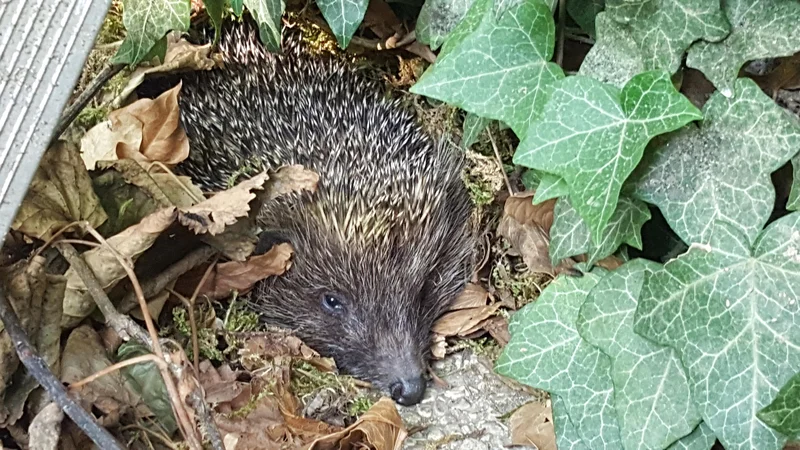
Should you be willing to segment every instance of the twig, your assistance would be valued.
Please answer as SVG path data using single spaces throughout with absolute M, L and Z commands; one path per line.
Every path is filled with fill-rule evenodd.
M 121 314 L 116 310 L 92 271 L 88 265 L 71 244 L 58 241 L 55 245 L 60 252 L 79 276 L 104 317 L 108 325 L 114 329 L 117 334 L 124 338 L 129 337 L 141 342 L 152 348 L 151 338 L 130 317 Z
M 71 398 L 62 384 L 52 373 L 47 365 L 37 353 L 21 325 L 17 316 L 7 299 L 4 291 L 0 288 L 0 314 L 6 330 L 14 343 L 15 349 L 21 361 L 28 371 L 47 392 L 51 398 L 98 447 L 104 449 L 123 450 L 124 448 L 107 430 L 100 426 L 94 418 Z
M 171 289 L 167 289 L 167 291 L 179 298 L 184 303 L 188 310 L 191 333 L 191 337 L 193 353 L 193 366 L 195 371 L 199 373 L 199 340 L 195 312 L 196 299 L 199 294 L 200 290 L 205 284 L 208 277 L 211 273 L 217 262 L 216 259 L 208 266 L 196 287 L 190 299 L 186 299 L 183 295 Z
M 61 135 L 80 113 L 88 103 L 109 80 L 123 69 L 126 65 L 120 64 L 106 66 L 69 107 L 67 107 L 58 123 L 53 135 L 53 140 L 58 139 Z
M 589 37 L 573 33 L 567 32 L 565 34 L 565 38 L 578 42 L 585 43 L 583 44 L 593 45 L 595 44 L 595 40 Z
M 565 37 L 566 27 L 566 0 L 559 0 L 558 9 L 558 37 L 556 50 L 555 61 L 558 66 L 563 67 L 563 57 Z
M 170 283 L 199 265 L 206 261 L 211 257 L 217 253 L 211 246 L 203 245 L 191 252 L 182 259 L 146 282 L 142 286 L 143 294 L 148 298 L 153 296 L 164 290 Z M 136 303 L 135 293 L 132 292 L 127 294 L 121 301 L 120 305 L 127 305 Z
M 509 179 L 505 171 L 500 153 L 492 133 L 488 127 L 486 131 L 489 137 L 496 157 L 498 162 L 500 171 L 503 175 L 506 186 L 508 190 L 509 196 L 514 197 L 515 193 L 513 189 Z
M 205 397 L 198 386 L 189 396 L 189 399 L 194 409 L 197 413 L 200 421 L 204 428 L 211 444 L 212 448 L 215 450 L 225 450 L 222 438 L 212 416 L 210 409 L 202 397 Z
M 153 362 L 158 365 L 166 367 L 166 363 L 163 360 L 152 354 L 144 355 L 127 359 L 109 366 L 83 379 L 69 385 L 69 390 L 75 390 L 101 377 L 121 369 L 128 366 L 148 361 Z
M 140 285 L 131 265 L 128 261 L 93 228 L 86 223 L 86 230 L 91 234 L 111 252 L 128 276 L 137 298 L 151 339 L 153 352 L 162 360 L 166 361 L 156 330 Z M 202 449 L 202 444 L 194 432 L 194 427 L 183 402 L 179 394 L 177 386 L 168 368 L 159 367 L 176 417 L 190 448 Z

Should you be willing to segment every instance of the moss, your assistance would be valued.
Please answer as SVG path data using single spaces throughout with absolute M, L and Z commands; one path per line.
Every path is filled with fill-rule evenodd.
M 492 268 L 491 275 L 492 285 L 499 290 L 506 290 L 514 298 L 516 307 L 520 308 L 536 299 L 544 288 L 551 277 L 545 274 L 532 274 L 525 271 L 516 271 L 511 268 L 508 258 L 499 258 Z
M 297 361 L 292 367 L 292 373 L 291 382 L 292 390 L 300 399 L 322 389 L 329 388 L 342 392 L 346 392 L 350 388 L 354 387 L 351 380 L 344 376 L 338 376 L 334 374 L 321 371 L 305 361 Z
M 125 29 L 122 18 L 123 2 L 119 0 L 114 0 L 104 21 L 99 32 L 96 44 L 104 45 L 124 39 L 125 35 Z
M 349 415 L 355 418 L 359 417 L 369 410 L 374 404 L 374 401 L 370 398 L 366 396 L 361 396 L 363 397 L 358 397 L 351 401 L 348 410 Z
M 90 129 L 107 118 L 108 114 L 108 108 L 87 106 L 79 113 L 74 122 L 75 125 L 86 129 Z
M 197 333 L 200 355 L 208 359 L 216 361 L 223 361 L 224 357 L 223 352 L 218 349 L 219 343 L 216 333 L 212 329 L 201 327 L 199 323 L 197 325 Z M 176 331 L 185 338 L 191 339 L 191 325 L 188 318 L 188 312 L 186 308 L 182 307 L 173 308 L 173 323 Z M 192 345 L 185 345 L 188 358 L 193 359 L 192 349 Z
M 258 328 L 260 323 L 258 314 L 245 308 L 242 304 L 237 302 L 235 294 L 228 308 L 224 322 L 224 329 L 231 332 L 250 332 L 254 331 Z

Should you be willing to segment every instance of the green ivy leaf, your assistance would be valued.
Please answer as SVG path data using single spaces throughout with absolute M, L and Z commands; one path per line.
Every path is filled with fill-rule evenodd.
M 564 179 L 556 175 L 545 172 L 541 172 L 540 182 L 535 193 L 533 204 L 539 204 L 551 199 L 556 198 L 564 197 L 569 194 L 569 189 Z
M 168 32 L 173 30 L 183 32 L 188 30 L 190 22 L 190 0 L 125 0 L 123 11 L 123 21 L 126 31 L 126 37 L 115 55 L 111 59 L 111 64 L 120 64 L 135 65 L 142 61 L 155 44 L 164 37 Z
M 433 51 L 440 47 L 447 37 L 464 17 L 475 0 L 426 0 L 419 13 L 416 24 L 416 36 L 419 41 L 430 46 Z
M 680 68 L 684 54 L 691 44 L 700 39 L 714 42 L 725 38 L 730 31 L 730 27 L 720 7 L 719 0 L 659 0 L 635 11 L 617 8 L 606 13 L 612 20 L 605 20 L 603 24 L 603 33 L 598 35 L 597 45 L 592 48 L 587 56 L 590 65 L 612 71 L 608 79 L 618 79 L 618 73 L 626 72 L 631 76 L 642 71 L 663 70 L 671 74 Z M 624 51 L 623 62 L 620 66 L 617 56 Z M 633 67 L 637 67 L 636 73 L 629 70 Z M 634 52 L 630 52 L 632 43 Z M 626 82 L 628 78 L 620 80 Z
M 557 395 L 551 394 L 554 427 L 557 449 L 560 450 L 589 450 L 589 447 L 583 444 L 577 429 L 569 417 L 564 400 Z
M 260 39 L 269 52 L 279 52 L 281 48 L 281 18 L 285 8 L 285 4 L 283 0 L 243 0 L 245 5 L 253 16 L 259 27 L 259 33 Z
M 554 90 L 540 119 L 533 123 L 514 155 L 514 163 L 561 176 L 569 187 L 571 203 L 590 228 L 593 240 L 599 242 L 611 216 L 615 210 L 622 184 L 636 167 L 649 140 L 659 134 L 674 130 L 693 120 L 702 118 L 701 112 L 675 89 L 668 74 L 661 72 L 646 72 L 636 76 L 621 90 L 584 76 L 570 77 L 554 84 Z
M 800 436 L 800 373 L 793 376 L 781 389 L 773 401 L 767 406 L 757 413 L 757 417 L 769 426 L 785 435 L 795 439 Z
M 631 20 L 631 18 L 651 14 L 655 11 L 658 5 L 658 1 L 650 0 L 607 0 L 606 5 L 606 11 L 607 11 L 619 20 Z
M 338 42 L 339 46 L 344 49 L 348 46 L 350 41 L 363 19 L 368 6 L 369 0 L 317 0 L 317 3 L 323 16 L 326 20 Z
M 479 136 L 487 127 L 491 121 L 491 120 L 479 116 L 472 113 L 467 113 L 463 126 L 463 132 L 462 147 L 466 149 L 470 148 L 477 141 Z
M 800 154 L 797 154 L 791 161 L 793 169 L 793 178 L 792 185 L 786 208 L 791 211 L 795 211 L 800 210 Z
M 690 48 L 686 62 L 688 66 L 700 70 L 724 96 L 729 97 L 733 95 L 738 74 L 745 62 L 757 59 L 771 57 L 789 56 L 800 50 L 800 3 L 796 0 L 727 0 L 722 2 L 724 11 L 732 27 L 730 35 L 724 40 L 718 43 L 698 42 Z
M 243 12 L 243 0 L 229 0 L 230 2 L 231 7 L 234 13 L 237 17 L 241 17 L 241 16 Z
M 667 450 L 708 450 L 712 448 L 716 441 L 716 437 L 712 430 L 702 421 L 695 429 L 693 432 L 677 441 L 668 447 Z
M 539 0 L 523 0 L 512 6 L 497 20 L 492 10 L 493 0 L 476 0 L 464 20 L 452 33 L 443 46 L 438 59 L 412 88 L 410 92 L 440 100 L 480 116 L 506 122 L 519 137 L 527 128 L 529 123 L 542 109 L 545 99 L 545 87 L 564 75 L 557 65 L 548 61 L 552 58 L 555 28 L 551 11 Z
M 550 233 L 550 259 L 554 265 L 566 258 L 577 255 L 588 254 L 587 264 L 592 265 L 598 261 L 614 253 L 623 243 L 641 250 L 642 246 L 641 229 L 644 223 L 652 217 L 646 203 L 621 195 L 615 211 L 602 235 L 602 240 L 596 244 L 592 241 L 588 227 L 566 198 L 561 198 L 556 204 L 554 210 L 554 219 Z
M 595 37 L 595 20 L 597 16 L 604 8 L 605 0 L 571 0 L 567 2 L 566 8 L 569 15 L 579 26 L 583 30 L 591 37 Z
M 226 0 L 203 0 L 206 10 L 215 30 L 214 44 L 218 44 L 221 34 L 221 30 L 224 8 L 225 8 Z
M 779 107 L 750 79 L 739 79 L 736 84 L 736 96 L 731 100 L 715 92 L 704 107 L 705 118 L 699 126 L 691 125 L 669 135 L 660 137 L 654 141 L 630 181 L 636 197 L 658 206 L 673 230 L 687 243 L 705 242 L 712 223 L 716 220 L 724 220 L 736 224 L 751 242 L 763 227 L 772 212 L 775 196 L 770 174 L 788 161 L 800 147 L 800 122 Z
M 581 339 L 575 326 L 580 306 L 599 279 L 596 271 L 579 277 L 560 276 L 551 282 L 536 301 L 525 306 L 513 315 L 509 324 L 511 339 L 497 361 L 495 369 L 499 374 L 513 378 L 528 385 L 546 390 L 562 398 L 572 423 L 576 426 L 584 444 L 591 449 L 621 448 L 619 429 L 613 403 L 613 393 L 609 357 Z
M 701 421 L 699 413 L 693 405 L 688 381 L 675 349 L 655 344 L 634 333 L 633 318 L 646 271 L 658 270 L 659 264 L 641 258 L 627 263 L 604 276 L 591 291 L 581 309 L 577 322 L 578 331 L 585 340 L 598 348 L 612 359 L 611 375 L 614 385 L 615 409 L 618 415 L 624 448 L 662 449 L 692 432 Z
M 779 388 L 800 370 L 800 311 L 797 306 L 800 295 L 800 213 L 793 213 L 774 222 L 760 234 L 751 251 L 748 237 L 731 224 L 718 220 L 706 244 L 693 244 L 687 252 L 664 265 L 662 269 L 646 274 L 634 320 L 634 330 L 642 336 L 677 350 L 689 377 L 693 399 L 703 418 L 726 448 L 780 450 L 787 439 L 758 420 L 755 414 L 774 398 Z
M 532 169 L 528 169 L 521 175 L 521 180 L 527 191 L 536 191 L 536 190 L 540 183 L 541 177 L 540 173 Z
M 630 34 L 625 32 L 607 13 L 601 12 L 596 19 L 597 41 L 587 54 L 580 66 L 579 74 L 584 75 L 615 86 L 621 89 L 634 75 L 645 72 L 644 62 L 637 44 Z

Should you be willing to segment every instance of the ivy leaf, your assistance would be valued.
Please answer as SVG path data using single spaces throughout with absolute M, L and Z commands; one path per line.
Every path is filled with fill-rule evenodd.
M 253 16 L 259 27 L 259 33 L 260 39 L 269 52 L 279 52 L 281 40 L 281 16 L 283 15 L 285 4 L 283 0 L 243 0 L 245 5 Z
M 655 344 L 634 333 L 633 318 L 646 271 L 658 270 L 659 264 L 641 258 L 627 263 L 603 277 L 591 291 L 581 309 L 577 322 L 577 328 L 583 338 L 609 356 L 612 361 L 611 375 L 614 383 L 615 410 L 618 414 L 624 448 L 639 448 L 662 449 L 692 432 L 701 421 L 699 413 L 693 405 L 688 381 L 675 349 Z
M 675 133 L 655 139 L 631 180 L 635 196 L 659 207 L 672 229 L 687 243 L 707 241 L 707 234 L 715 220 L 724 220 L 736 224 L 751 242 L 763 227 L 772 212 L 775 196 L 770 174 L 788 161 L 800 147 L 800 122 L 779 107 L 750 79 L 739 79 L 736 84 L 736 96 L 731 100 L 718 93 L 713 94 L 704 107 L 705 118 L 700 126 L 691 125 Z
M 572 76 L 554 84 L 554 90 L 540 119 L 533 123 L 514 155 L 514 163 L 554 174 L 563 178 L 570 190 L 569 199 L 589 227 L 594 241 L 599 242 L 611 216 L 615 210 L 623 181 L 629 176 L 638 163 L 649 140 L 659 134 L 674 130 L 693 120 L 702 118 L 701 112 L 675 89 L 668 74 L 661 72 L 646 72 L 636 76 L 621 90 L 584 76 Z
M 536 190 L 533 204 L 539 204 L 551 199 L 563 197 L 569 194 L 569 189 L 563 178 L 546 172 L 541 172 L 540 182 Z
M 604 21 L 604 32 L 598 35 L 597 45 L 592 48 L 587 56 L 590 61 L 604 61 L 603 67 L 615 73 L 620 71 L 615 58 L 622 51 L 629 51 L 630 44 L 618 48 L 618 43 L 633 43 L 635 52 L 626 54 L 624 60 L 636 59 L 635 63 L 623 64 L 621 68 L 635 66 L 641 69 L 631 74 L 652 70 L 663 70 L 671 74 L 680 68 L 684 54 L 691 44 L 700 39 L 714 42 L 725 38 L 730 31 L 730 27 L 721 9 L 719 0 L 661 0 L 649 4 L 635 11 L 617 8 L 609 10 L 608 16 L 613 19 Z
M 234 13 L 237 17 L 241 17 L 241 16 L 243 12 L 243 0 L 229 0 L 230 2 L 231 7 Z
M 735 84 L 739 71 L 745 62 L 758 59 L 772 57 L 789 56 L 800 50 L 800 3 L 796 0 L 727 0 L 722 2 L 724 11 L 732 27 L 730 35 L 724 40 L 718 43 L 698 42 L 690 48 L 686 63 L 690 67 L 700 70 L 724 96 L 730 97 L 734 94 Z
M 213 25 L 215 31 L 214 42 L 215 46 L 218 43 L 221 35 L 221 30 L 224 8 L 225 8 L 226 0 L 203 0 L 206 11 Z
M 556 203 L 554 211 L 554 220 L 550 233 L 550 259 L 554 265 L 566 258 L 577 255 L 588 254 L 587 264 L 592 265 L 598 261 L 612 254 L 624 243 L 640 250 L 642 246 L 641 229 L 644 223 L 652 217 L 645 203 L 622 195 L 616 209 L 602 235 L 601 241 L 597 243 L 593 242 L 590 236 L 590 230 L 566 198 L 562 198 Z
M 534 170 L 528 168 L 521 176 L 521 180 L 524 186 L 527 191 L 536 191 L 536 190 L 540 183 L 541 178 L 541 174 Z
M 712 448 L 716 441 L 716 437 L 712 430 L 702 421 L 695 429 L 693 432 L 677 441 L 668 447 L 667 450 L 708 450 Z
M 797 301 L 800 296 L 800 213 L 793 213 L 774 222 L 760 234 L 751 251 L 748 237 L 731 224 L 719 220 L 706 244 L 693 244 L 687 252 L 664 265 L 662 269 L 646 274 L 634 320 L 634 330 L 642 336 L 677 350 L 689 377 L 693 399 L 703 418 L 726 448 L 748 448 L 764 450 L 780 450 L 787 439 L 757 419 L 755 414 L 775 397 L 779 388 L 800 370 L 800 330 L 797 326 L 800 316 Z
M 771 427 L 789 437 L 796 438 L 800 435 L 800 372 L 789 380 L 781 389 L 774 400 L 767 406 L 757 413 L 758 418 Z
M 438 49 L 442 44 L 450 33 L 465 16 L 475 0 L 426 0 L 421 9 L 418 16 L 416 26 L 416 36 L 419 41 L 430 46 L 432 50 Z
M 793 178 L 792 185 L 786 208 L 791 211 L 795 211 L 800 210 L 800 152 L 791 160 L 793 171 Z
M 347 48 L 351 39 L 362 21 L 368 6 L 369 0 L 318 0 L 317 4 L 323 16 L 326 20 L 332 31 L 339 45 L 342 49 Z
M 563 77 L 563 72 L 556 64 L 549 62 L 553 54 L 555 27 L 551 11 L 541 0 L 523 0 L 512 6 L 496 20 L 493 10 L 493 0 L 476 0 L 463 21 L 453 32 L 443 46 L 438 59 L 412 88 L 410 92 L 440 100 L 480 116 L 506 122 L 519 137 L 527 128 L 529 123 L 544 107 L 546 86 Z
M 579 26 L 583 30 L 591 37 L 595 37 L 595 20 L 597 16 L 604 8 L 605 0 L 572 0 L 567 3 L 566 8 L 569 15 Z
M 644 62 L 637 44 L 630 34 L 626 33 L 607 13 L 603 12 L 597 15 L 596 24 L 597 41 L 587 54 L 580 66 L 579 74 L 622 88 L 634 75 L 645 72 Z
M 463 126 L 463 132 L 462 147 L 466 149 L 470 148 L 477 141 L 480 134 L 484 131 L 491 121 L 491 120 L 479 116 L 472 113 L 467 113 Z
M 607 0 L 606 5 L 606 11 L 607 11 L 621 21 L 627 21 L 639 16 L 652 14 L 658 6 L 658 2 L 653 0 Z
M 619 429 L 613 403 L 613 391 L 609 357 L 581 339 L 575 325 L 580 307 L 589 292 L 599 280 L 601 271 L 596 270 L 579 277 L 560 276 L 548 285 L 536 302 L 528 304 L 513 315 L 509 324 L 511 339 L 504 349 L 496 364 L 496 372 L 537 388 L 546 390 L 562 398 L 572 423 L 576 426 L 584 444 L 591 449 L 621 448 Z
M 564 400 L 557 395 L 551 394 L 554 428 L 556 440 L 556 445 L 558 450 L 589 450 L 589 447 L 583 444 L 577 429 L 569 417 Z
M 111 60 L 111 64 L 122 64 L 135 65 L 142 61 L 154 45 L 172 30 L 183 32 L 188 30 L 190 22 L 190 0 L 125 0 L 123 11 L 123 21 L 126 31 L 126 37 L 117 52 Z

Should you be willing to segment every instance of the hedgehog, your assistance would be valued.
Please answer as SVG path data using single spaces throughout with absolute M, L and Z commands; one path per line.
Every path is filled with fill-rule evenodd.
M 175 168 L 206 190 L 221 190 L 245 168 L 263 170 L 296 163 L 316 172 L 320 176 L 316 192 L 295 193 L 267 203 L 258 214 L 260 252 L 279 242 L 289 242 L 294 249 L 293 264 L 285 274 L 264 280 L 255 287 L 248 303 L 266 324 L 288 328 L 322 356 L 332 357 L 341 372 L 371 383 L 401 405 L 418 404 L 426 390 L 432 325 L 463 289 L 472 274 L 474 238 L 470 225 L 471 201 L 461 177 L 464 154 L 446 139 L 436 139 L 422 129 L 414 114 L 384 92 L 381 86 L 341 59 L 309 55 L 297 31 L 283 29 L 282 53 L 269 53 L 259 40 L 252 19 L 225 25 L 219 47 L 225 67 L 180 74 L 179 118 L 191 144 L 189 158 Z

